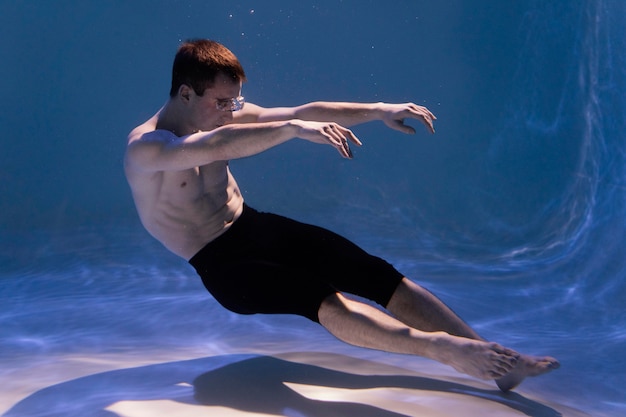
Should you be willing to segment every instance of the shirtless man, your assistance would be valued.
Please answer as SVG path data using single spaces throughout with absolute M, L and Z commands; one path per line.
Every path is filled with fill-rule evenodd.
M 168 249 L 191 263 L 202 278 L 204 285 L 224 307 L 242 314 L 267 313 L 289 313 L 301 315 L 319 323 L 338 339 L 354 345 L 391 352 L 423 356 L 450 365 L 460 372 L 482 379 L 494 379 L 503 392 L 512 389 L 526 377 L 542 374 L 560 366 L 554 358 L 523 355 L 495 343 L 485 341 L 434 295 L 405 277 L 384 260 L 368 254 L 347 240 L 329 231 L 271 214 L 258 212 L 246 205 L 228 166 L 228 160 L 251 156 L 296 138 L 333 147 L 345 158 L 351 158 L 350 145 L 362 144 L 348 127 L 378 119 L 393 129 L 412 135 L 416 131 L 404 123 L 405 118 L 419 120 L 432 134 L 434 116 L 427 108 L 412 104 L 313 102 L 296 107 L 264 108 L 244 101 L 240 91 L 246 76 L 237 58 L 221 44 L 207 40 L 193 40 L 181 45 L 175 59 L 169 100 L 153 117 L 129 133 L 125 164 L 126 174 L 140 218 L 146 229 Z M 346 297 L 342 293 L 356 294 L 374 300 L 382 306 L 382 310 Z

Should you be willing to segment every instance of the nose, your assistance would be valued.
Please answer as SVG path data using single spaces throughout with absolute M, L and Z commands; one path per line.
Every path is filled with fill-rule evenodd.
M 222 115 L 221 119 L 223 123 L 221 124 L 226 124 L 232 122 L 234 117 L 232 111 L 224 111 Z

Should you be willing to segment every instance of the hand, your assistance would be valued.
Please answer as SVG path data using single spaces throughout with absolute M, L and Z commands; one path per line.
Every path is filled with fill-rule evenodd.
M 328 144 L 336 148 L 341 155 L 346 158 L 352 158 L 352 153 L 349 146 L 349 141 L 359 146 L 363 145 L 359 139 L 355 136 L 351 130 L 333 122 L 321 122 L 297 120 L 297 124 L 299 127 L 298 137 L 319 144 Z
M 431 133 L 435 133 L 433 122 L 437 118 L 425 107 L 410 103 L 403 104 L 383 104 L 383 115 L 382 120 L 388 127 L 409 134 L 415 134 L 415 129 L 412 127 L 404 124 L 404 119 L 409 118 L 416 119 L 422 122 Z

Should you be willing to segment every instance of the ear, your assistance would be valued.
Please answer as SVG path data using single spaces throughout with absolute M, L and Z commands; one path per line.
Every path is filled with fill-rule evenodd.
M 193 89 L 190 87 L 184 84 L 183 84 L 179 87 L 178 94 L 178 98 L 183 101 L 185 102 L 189 102 L 192 94 L 193 94 Z

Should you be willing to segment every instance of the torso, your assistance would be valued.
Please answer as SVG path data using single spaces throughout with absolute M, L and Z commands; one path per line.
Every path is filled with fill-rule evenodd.
M 219 161 L 204 166 L 182 171 L 173 171 L 150 173 L 126 172 L 130 184 L 137 209 L 144 227 L 156 238 L 170 250 L 185 259 L 189 259 L 208 243 L 224 233 L 240 215 L 243 209 L 243 199 L 237 184 L 230 172 L 227 162 Z
M 125 166 L 127 179 L 131 188 L 136 207 L 144 227 L 157 239 L 172 252 L 188 260 L 207 244 L 228 230 L 243 211 L 243 199 L 239 188 L 228 167 L 228 161 L 218 161 L 188 169 L 156 171 L 144 170 L 127 160 Z M 220 125 L 232 122 L 233 117 L 231 112 L 207 112 L 207 104 L 199 101 L 192 109 L 179 107 L 178 101 L 172 99 L 150 119 L 134 129 L 129 136 L 129 145 L 136 141 L 169 141 L 168 133 L 179 138 L 200 130 L 209 131 Z M 229 96 L 241 90 L 241 83 L 232 84 L 230 78 L 222 95 Z M 158 131 L 163 133 L 152 138 L 146 137 Z

